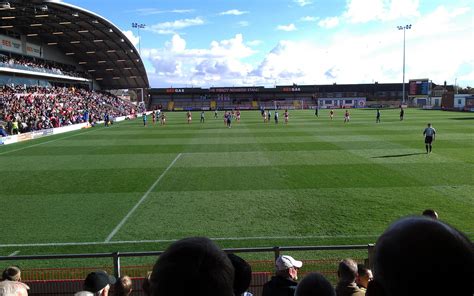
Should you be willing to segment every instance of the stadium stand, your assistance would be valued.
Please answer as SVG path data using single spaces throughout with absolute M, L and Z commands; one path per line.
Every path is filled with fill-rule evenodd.
M 101 93 L 82 89 L 51 87 L 53 88 L 35 87 L 25 88 L 22 86 L 17 86 L 13 88 L 5 86 L 0 92 L 0 121 L 4 120 L 7 133 L 11 135 L 16 133 L 13 129 L 13 124 L 16 120 L 18 127 L 18 132 L 23 133 L 32 131 L 59 127 L 89 121 L 91 124 L 104 119 L 105 113 L 112 117 L 125 116 L 136 113 L 136 105 L 107 93 Z

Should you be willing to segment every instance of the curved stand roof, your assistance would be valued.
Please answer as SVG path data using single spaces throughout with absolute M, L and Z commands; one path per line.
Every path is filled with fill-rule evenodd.
M 123 33 L 120 29 L 111 22 L 95 13 L 76 6 L 55 0 L 11 0 L 9 1 L 0 1 L 0 15 L 1 19 L 0 34 L 6 29 L 31 38 L 33 44 L 38 39 L 43 47 L 54 46 L 71 58 L 79 65 L 88 72 L 91 77 L 96 80 L 103 89 L 149 88 L 149 83 L 143 62 L 136 48 Z

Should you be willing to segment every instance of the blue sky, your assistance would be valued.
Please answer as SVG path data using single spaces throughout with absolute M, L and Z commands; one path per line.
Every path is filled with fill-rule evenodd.
M 241 0 L 163 0 L 159 1 L 143 0 L 128 1 L 96 0 L 67 0 L 66 2 L 88 9 L 106 18 L 122 29 L 137 48 L 140 41 L 141 52 L 152 87 L 197 87 L 257 85 L 269 86 L 288 84 L 369 83 L 376 81 L 385 83 L 402 81 L 403 31 L 396 30 L 398 25 L 412 24 L 412 28 L 406 31 L 406 80 L 417 78 L 430 78 L 436 83 L 443 83 L 474 86 L 474 0 L 439 1 L 435 0 Z M 130 26 L 132 22 L 144 23 L 146 28 L 140 30 L 140 39 L 137 31 Z

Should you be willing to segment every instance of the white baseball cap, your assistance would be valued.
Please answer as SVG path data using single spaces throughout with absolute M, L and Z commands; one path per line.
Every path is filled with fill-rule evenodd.
M 287 255 L 282 255 L 278 257 L 275 263 L 276 267 L 276 269 L 280 271 L 285 270 L 286 270 L 292 267 L 301 268 L 304 262 L 296 260 L 292 257 Z

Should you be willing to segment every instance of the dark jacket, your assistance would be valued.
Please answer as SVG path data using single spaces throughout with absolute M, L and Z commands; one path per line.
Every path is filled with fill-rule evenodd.
M 355 283 L 356 282 L 349 283 L 339 282 L 336 287 L 336 295 L 339 296 L 361 296 L 365 295 L 365 291 L 360 289 Z
M 270 281 L 264 284 L 262 296 L 294 296 L 295 291 L 298 283 L 295 281 L 279 276 L 273 276 Z

